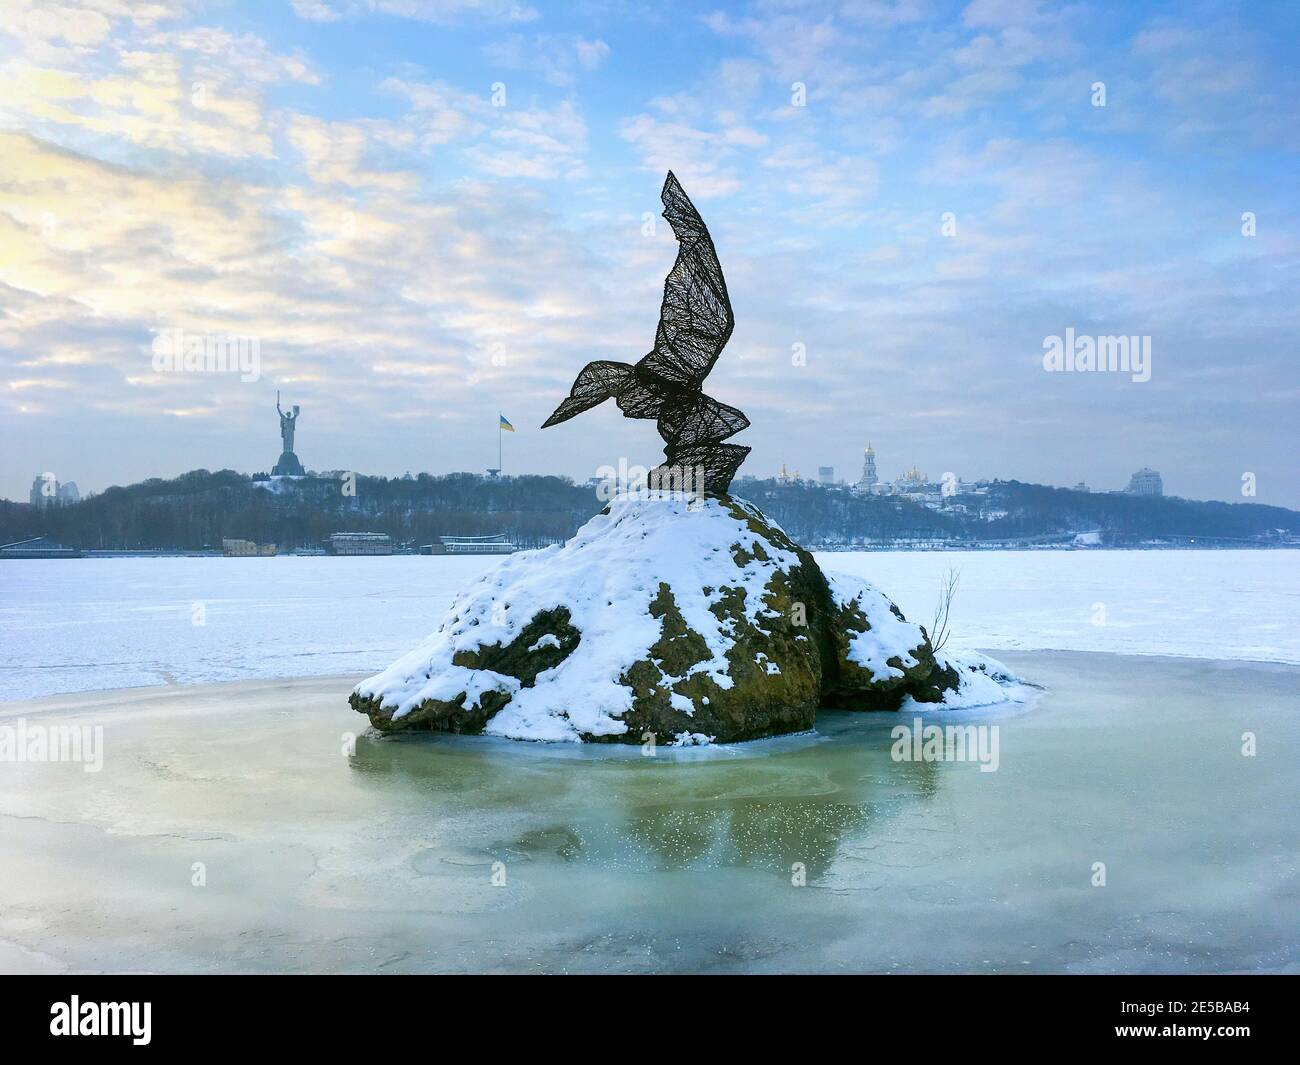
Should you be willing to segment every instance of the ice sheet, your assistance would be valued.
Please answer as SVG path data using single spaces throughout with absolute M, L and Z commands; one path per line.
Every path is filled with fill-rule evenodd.
M 435 628 L 456 594 L 500 559 L 394 556 L 389 557 L 167 558 L 0 561 L 0 699 L 15 699 L 69 691 L 266 677 L 374 673 L 414 646 Z M 1300 663 L 1300 551 L 883 552 L 818 554 L 823 568 L 863 576 L 897 603 L 910 620 L 929 625 L 944 572 L 951 565 L 962 572 L 952 615 L 952 647 L 996 650 L 1048 648 Z

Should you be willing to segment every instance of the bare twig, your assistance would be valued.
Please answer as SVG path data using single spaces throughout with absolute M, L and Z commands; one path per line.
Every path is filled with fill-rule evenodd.
M 936 652 L 942 649 L 950 637 L 949 621 L 951 605 L 960 579 L 960 574 L 955 568 L 949 567 L 942 581 L 939 601 L 936 608 L 930 634 L 931 647 Z

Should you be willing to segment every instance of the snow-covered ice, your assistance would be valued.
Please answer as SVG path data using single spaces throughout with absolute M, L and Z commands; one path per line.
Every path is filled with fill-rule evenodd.
M 945 573 L 951 568 L 961 574 L 950 616 L 950 650 L 1073 650 L 1131 654 L 1300 663 L 1300 550 L 1102 550 L 1040 551 L 860 552 L 815 554 L 822 569 L 860 575 L 888 594 L 910 620 L 930 626 Z
M 142 685 L 375 672 L 432 632 L 455 597 L 502 558 L 393 557 L 153 558 L 0 561 L 0 698 L 16 699 L 57 693 Z M 953 650 L 1059 649 L 1300 663 L 1300 551 L 1091 551 L 818 553 L 823 569 L 861 576 L 886 593 L 911 620 L 929 625 L 944 573 L 951 565 L 962 573 L 951 618 Z

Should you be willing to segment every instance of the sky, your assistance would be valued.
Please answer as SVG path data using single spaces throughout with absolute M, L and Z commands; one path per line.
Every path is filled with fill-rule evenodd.
M 539 427 L 589 359 L 635 361 L 652 348 L 664 278 L 677 251 L 657 197 L 671 167 L 709 225 L 730 290 L 737 326 L 704 390 L 750 416 L 744 476 L 828 466 L 856 481 L 868 441 L 886 480 L 907 470 L 1118 490 L 1140 466 L 1160 470 L 1168 494 L 1299 507 L 1300 291 L 1300 5 L 1293 3 L 1041 3 L 1034 0 L 694 3 L 384 0 L 0 2 L 0 496 L 25 500 L 34 476 L 48 472 L 87 491 L 198 468 L 268 471 L 281 450 L 275 396 L 301 407 L 295 449 L 307 468 L 391 475 L 495 467 L 498 411 L 518 429 L 504 437 L 505 472 L 593 477 L 601 466 L 657 464 L 663 447 L 652 422 L 624 420 L 611 403 L 543 432 Z M 1054 372 L 1043 364 L 1050 337 L 1150 337 L 1149 372 Z M 162 356 L 177 337 L 213 344 L 246 337 L 255 372 L 169 370 Z

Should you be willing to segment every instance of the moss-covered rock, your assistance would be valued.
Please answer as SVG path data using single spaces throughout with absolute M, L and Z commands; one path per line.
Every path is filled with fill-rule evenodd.
M 933 703 L 958 684 L 953 667 L 935 657 L 923 628 L 908 622 L 890 601 L 864 581 L 824 574 L 813 558 L 750 504 L 728 497 L 687 500 L 666 493 L 614 502 L 564 545 L 509 557 L 457 600 L 441 627 L 427 642 L 354 691 L 350 704 L 383 731 L 414 729 L 491 733 L 515 738 L 629 742 L 728 742 L 810 729 L 820 706 L 865 710 L 896 710 L 906 697 Z

